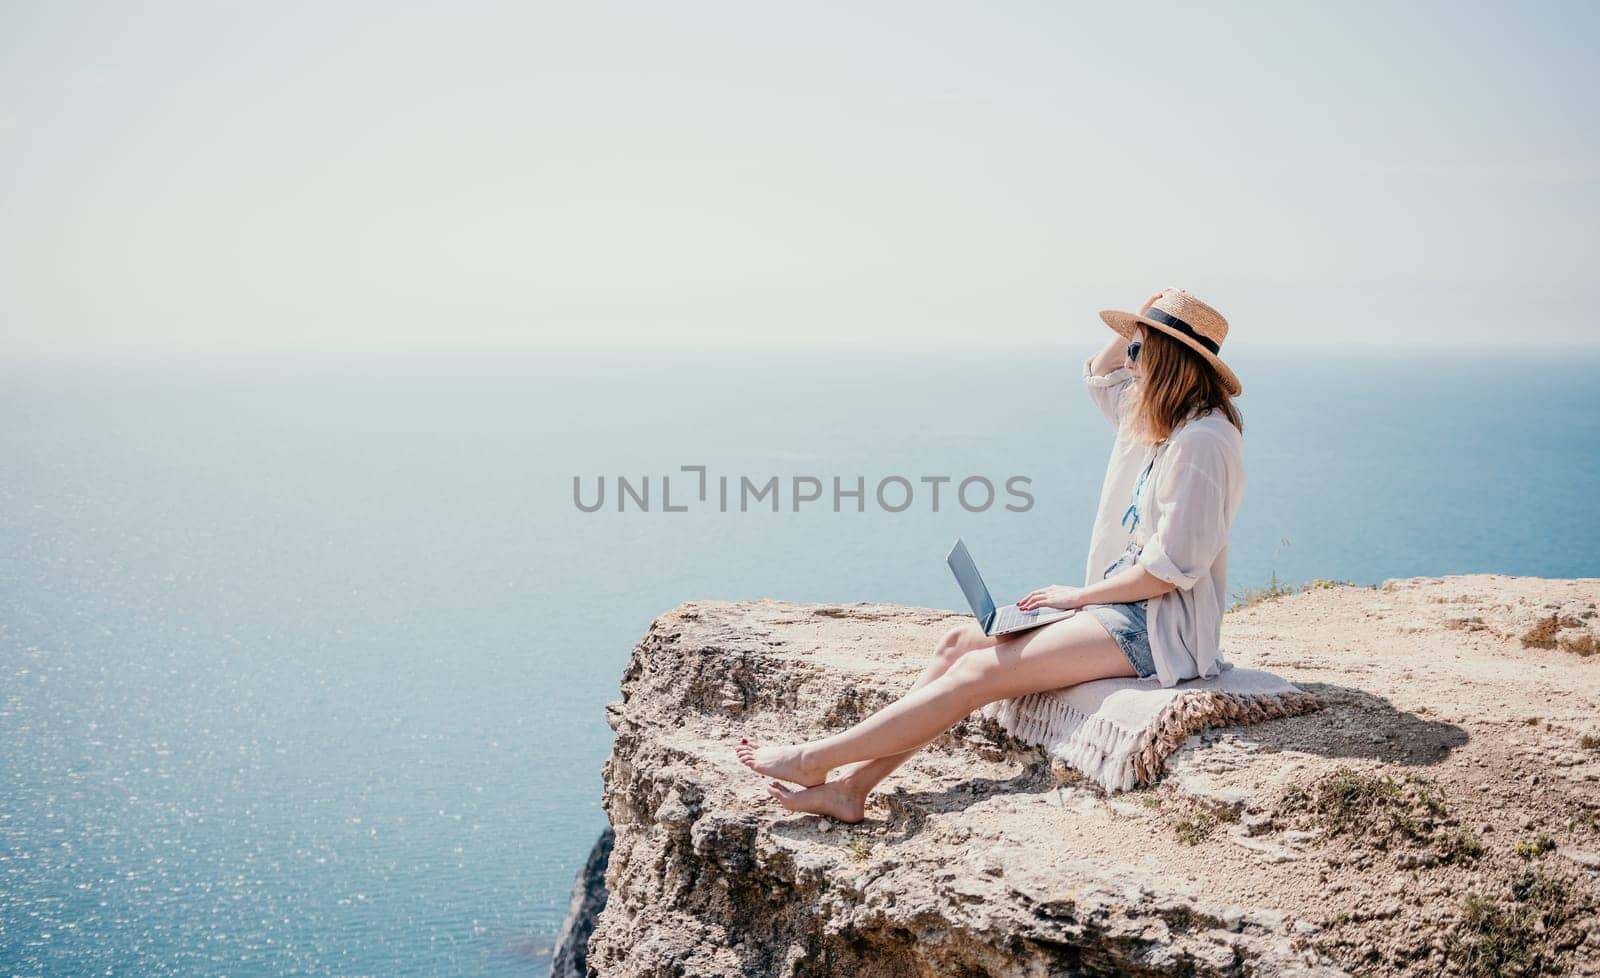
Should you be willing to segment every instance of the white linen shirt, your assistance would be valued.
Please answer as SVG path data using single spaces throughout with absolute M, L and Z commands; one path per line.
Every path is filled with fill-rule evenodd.
M 1137 562 L 1153 575 L 1178 586 L 1147 601 L 1146 625 L 1159 685 L 1170 687 L 1185 679 L 1215 676 L 1234 665 L 1224 659 L 1220 643 L 1226 588 L 1228 534 L 1245 490 L 1241 434 L 1220 410 L 1190 416 L 1162 445 L 1153 447 L 1135 443 L 1130 429 L 1133 398 L 1123 398 L 1134 376 L 1126 365 L 1100 377 L 1092 374 L 1093 354 L 1084 361 L 1083 376 L 1092 400 L 1117 431 L 1090 542 L 1085 586 L 1098 582 L 1132 541 L 1143 545 Z M 1122 521 L 1139 477 L 1154 450 L 1156 459 L 1140 493 L 1138 526 L 1132 533 Z

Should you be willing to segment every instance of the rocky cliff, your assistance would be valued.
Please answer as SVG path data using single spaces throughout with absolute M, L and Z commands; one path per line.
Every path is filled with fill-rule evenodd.
M 1197 733 L 1172 757 L 1155 786 L 1108 797 L 975 713 L 889 777 L 857 826 L 783 810 L 733 754 L 737 737 L 788 743 L 845 728 L 906 691 L 943 632 L 962 618 L 953 612 L 872 604 L 806 605 L 768 601 L 688 603 L 658 618 L 635 649 L 622 678 L 622 699 L 606 706 L 616 745 L 603 770 L 604 802 L 616 839 L 603 873 L 608 895 L 587 939 L 588 976 L 844 976 L 1503 974 L 1600 974 L 1600 655 L 1594 655 L 1600 582 L 1478 575 L 1386 581 L 1381 587 L 1319 586 L 1228 613 L 1223 646 L 1236 664 L 1273 670 L 1325 700 L 1314 714 Z

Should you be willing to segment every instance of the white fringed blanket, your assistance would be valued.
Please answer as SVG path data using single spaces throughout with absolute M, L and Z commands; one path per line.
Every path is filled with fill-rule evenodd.
M 1035 745 L 1113 793 L 1153 782 L 1160 775 L 1166 757 L 1181 747 L 1191 734 L 1206 727 L 1246 724 L 1314 711 L 1323 705 L 1318 697 L 1267 671 L 1230 667 L 1214 678 L 1188 680 L 1166 689 L 1152 681 L 1129 678 L 1104 679 L 989 703 L 978 710 L 1022 742 Z

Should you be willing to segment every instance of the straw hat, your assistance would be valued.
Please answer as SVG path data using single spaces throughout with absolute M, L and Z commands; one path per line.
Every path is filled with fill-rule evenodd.
M 1243 390 L 1236 374 L 1217 356 L 1228 331 L 1227 321 L 1217 310 L 1182 290 L 1170 288 L 1162 291 L 1144 315 L 1114 310 L 1103 310 L 1098 315 L 1117 333 L 1131 340 L 1136 326 L 1160 330 L 1194 350 L 1206 359 L 1222 378 L 1230 394 L 1237 397 Z

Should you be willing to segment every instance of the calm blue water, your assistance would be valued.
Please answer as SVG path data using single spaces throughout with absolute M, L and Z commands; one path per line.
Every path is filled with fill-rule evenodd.
M 1051 349 L 998 372 L 959 356 L 667 355 L 244 357 L 155 362 L 44 360 L 0 363 L 0 971 L 7 975 L 542 975 L 576 869 L 603 823 L 599 771 L 611 741 L 601 708 L 650 618 L 687 599 L 751 597 L 960 605 L 942 558 L 952 537 L 965 536 L 996 591 L 1010 596 L 1046 582 L 1079 583 L 1111 433 L 1084 395 L 1077 371 L 1089 349 Z M 1293 582 L 1486 572 L 1554 577 L 1600 576 L 1598 360 L 1428 351 L 1364 358 L 1238 356 L 1249 488 L 1231 540 L 1230 587 L 1261 586 L 1272 572 Z M 659 510 L 659 477 L 699 463 L 720 474 L 865 479 L 1028 475 L 1036 504 L 1025 514 L 916 503 L 904 513 L 833 513 L 828 503 L 785 512 L 579 513 L 572 501 L 572 476 L 650 476 Z

